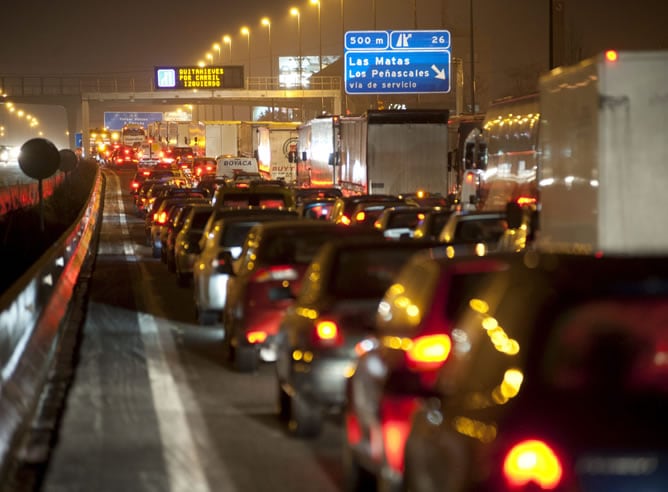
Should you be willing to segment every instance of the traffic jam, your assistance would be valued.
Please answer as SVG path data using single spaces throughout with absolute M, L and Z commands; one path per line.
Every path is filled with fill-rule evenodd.
M 145 244 L 185 295 L 199 327 L 223 333 L 215 343 L 221 369 L 245 378 L 251 386 L 259 373 L 276 394 L 272 419 L 292 439 L 316 443 L 333 424 L 339 440 L 337 488 L 348 490 L 659 490 L 668 478 L 662 429 L 666 411 L 667 334 L 665 327 L 668 263 L 657 253 L 662 239 L 638 226 L 634 238 L 620 237 L 614 219 L 594 214 L 588 220 L 563 203 L 559 191 L 574 185 L 559 161 L 544 157 L 542 164 L 554 180 L 527 183 L 503 173 L 482 173 L 478 166 L 463 167 L 460 196 L 419 189 L 392 190 L 386 173 L 382 193 L 355 193 L 342 164 L 337 186 L 320 186 L 315 161 L 301 186 L 243 170 L 192 183 L 193 172 L 138 168 L 130 189 L 135 216 L 144 221 Z M 492 149 L 494 134 L 509 131 L 497 122 L 505 117 L 535 132 L 538 111 L 553 118 L 547 141 L 556 146 L 565 137 L 553 112 L 572 97 L 552 88 L 591 75 L 587 70 L 609 71 L 609 61 L 599 60 L 594 67 L 580 68 L 544 81 L 544 94 L 493 103 L 483 122 L 490 143 L 472 157 L 489 170 L 498 166 L 502 148 Z M 582 186 L 574 199 L 616 183 L 602 152 L 598 162 L 584 161 L 580 166 L 602 177 L 595 187 Z M 532 145 L 531 137 L 517 141 L 502 159 L 515 159 L 520 145 Z M 370 115 L 365 124 L 378 126 L 387 115 Z M 425 114 L 401 114 L 413 124 Z M 414 179 L 420 179 L 420 164 L 414 154 Z M 426 116 L 424 134 L 435 120 L 433 114 Z M 594 146 L 615 146 L 603 136 Z M 332 129 L 347 124 L 341 118 Z

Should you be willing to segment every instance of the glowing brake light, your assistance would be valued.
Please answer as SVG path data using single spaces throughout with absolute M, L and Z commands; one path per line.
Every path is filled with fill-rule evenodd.
M 521 206 L 530 205 L 535 205 L 537 201 L 535 197 L 530 197 L 522 196 L 517 198 L 516 203 Z
M 337 346 L 342 343 L 343 339 L 338 326 L 334 321 L 328 320 L 321 320 L 316 323 L 315 329 L 313 334 L 315 342 L 331 346 Z
M 445 334 L 439 334 L 437 335 L 428 335 L 416 338 L 406 348 L 406 358 L 410 369 L 423 371 L 434 370 L 438 368 L 445 362 L 449 355 L 451 350 L 451 340 L 449 336 Z
M 297 271 L 290 266 L 273 266 L 266 268 L 260 269 L 252 276 L 254 281 L 259 283 L 271 281 L 287 281 L 296 280 L 298 277 Z
M 267 333 L 262 331 L 251 331 L 246 334 L 246 338 L 249 343 L 251 344 L 262 343 L 266 340 L 267 336 Z
M 134 189 L 138 189 L 139 188 L 139 184 L 140 183 L 132 181 L 134 182 L 131 183 L 131 187 Z
M 154 219 L 157 224 L 162 225 L 166 224 L 167 220 L 167 213 L 164 211 L 159 214 L 156 213 L 154 216 L 156 218 Z
M 562 466 L 556 454 L 545 442 L 538 440 L 527 440 L 519 443 L 510 450 L 503 463 L 503 474 L 509 485 L 513 487 L 524 486 L 531 483 L 538 485 L 543 490 L 553 490 L 560 484 L 563 473 Z
M 465 181 L 469 184 L 473 183 L 473 178 L 474 180 L 473 174 L 469 173 L 466 176 Z
M 612 62 L 616 62 L 618 59 L 618 52 L 615 50 L 607 50 L 605 53 L 605 57 L 607 61 Z
M 364 211 L 361 211 L 356 214 L 355 219 L 358 222 L 363 222 L 365 219 L 366 215 Z
M 346 225 L 350 225 L 351 223 L 351 222 L 350 218 L 344 215 L 345 216 L 342 216 L 340 220 L 341 224 Z
M 388 465 L 394 470 L 401 472 L 404 470 L 404 455 L 405 445 L 410 431 L 412 416 L 417 407 L 417 403 L 415 399 L 411 398 L 384 398 L 381 403 L 380 411 L 381 417 L 381 424 L 384 452 Z

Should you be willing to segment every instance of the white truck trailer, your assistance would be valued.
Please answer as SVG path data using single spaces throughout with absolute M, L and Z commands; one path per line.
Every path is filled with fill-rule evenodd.
M 301 185 L 320 186 L 338 186 L 347 191 L 377 194 L 398 194 L 421 190 L 446 194 L 448 190 L 448 110 L 386 110 L 370 111 L 359 117 L 346 117 L 334 116 L 315 119 L 300 127 L 298 156 L 300 157 L 298 180 Z
M 216 121 L 208 122 L 204 122 L 205 144 L 205 155 L 210 157 L 217 158 L 224 156 L 239 156 L 239 133 L 240 121 Z
M 539 84 L 541 113 L 539 182 L 540 222 L 537 238 L 539 246 L 575 248 L 584 252 L 633 253 L 668 252 L 668 230 L 663 226 L 668 205 L 668 194 L 665 189 L 668 182 L 668 139 L 665 134 L 668 123 L 668 51 L 654 51 L 618 52 L 610 51 L 570 67 L 556 69 L 541 77 Z

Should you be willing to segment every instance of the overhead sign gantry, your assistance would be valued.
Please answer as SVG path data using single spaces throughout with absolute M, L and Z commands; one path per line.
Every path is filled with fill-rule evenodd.
M 450 32 L 446 30 L 398 30 L 396 31 L 350 31 L 345 33 L 344 76 L 346 94 L 392 94 L 445 93 L 450 92 Z
M 154 67 L 155 87 L 158 89 L 206 89 L 210 90 L 223 89 L 244 89 L 244 77 L 243 66 L 208 66 L 204 67 L 192 66 L 172 66 L 170 67 Z

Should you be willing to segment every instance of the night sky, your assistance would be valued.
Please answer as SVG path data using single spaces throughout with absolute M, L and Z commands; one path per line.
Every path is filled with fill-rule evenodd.
M 0 75 L 139 74 L 150 76 L 156 65 L 193 65 L 209 51 L 218 58 L 211 44 L 222 41 L 224 33 L 232 36 L 232 53 L 223 45 L 221 64 L 246 64 L 249 58 L 248 41 L 238 30 L 246 24 L 251 30 L 250 51 L 254 75 L 269 75 L 269 41 L 267 29 L 259 23 L 264 15 L 271 19 L 271 43 L 274 56 L 296 56 L 298 49 L 296 18 L 289 15 L 289 8 L 296 5 L 301 11 L 302 55 L 318 55 L 319 36 L 316 7 L 303 0 L 201 0 L 148 2 L 137 0 L 62 0 L 15 0 L 2 2 L 2 27 L 0 31 Z M 340 0 L 320 0 L 323 55 L 341 55 L 343 30 L 398 29 L 448 29 L 452 32 L 452 56 L 462 58 L 468 76 L 470 37 L 470 1 L 473 5 L 479 100 L 483 101 L 531 90 L 539 74 L 548 69 L 548 0 L 377 0 L 375 22 L 372 13 L 373 0 L 344 0 L 345 22 L 341 25 Z M 593 55 L 607 48 L 630 49 L 668 49 L 668 2 L 661 0 L 563 0 L 565 26 L 560 46 L 566 62 L 574 62 Z

